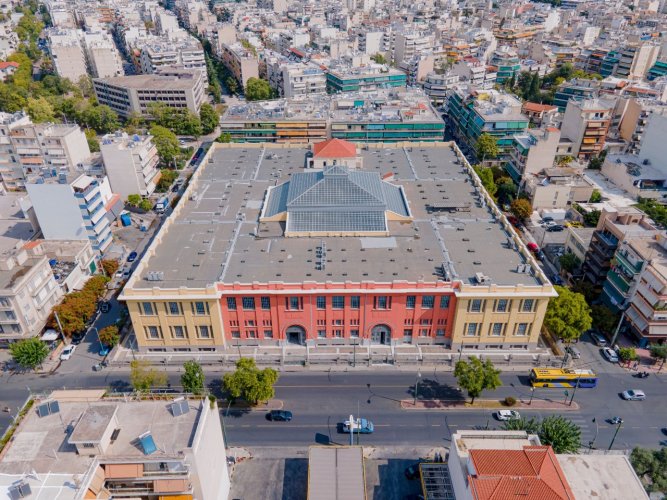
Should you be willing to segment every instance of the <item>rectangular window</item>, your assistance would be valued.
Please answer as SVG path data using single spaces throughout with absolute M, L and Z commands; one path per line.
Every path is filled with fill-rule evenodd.
M 167 305 L 167 313 L 171 315 L 182 315 L 182 311 L 180 303 L 176 302 L 168 302 Z
M 509 301 L 506 299 L 498 299 L 496 302 L 495 312 L 507 312 L 509 309 Z
M 470 301 L 469 300 L 468 308 L 468 312 L 482 312 L 482 303 L 483 303 L 482 299 L 474 299 Z
M 257 334 L 256 330 L 246 330 L 246 337 L 249 338 L 257 338 Z
M 143 315 L 154 315 L 153 303 L 149 302 L 142 302 L 142 306 L 141 304 Z
M 211 329 L 209 326 L 201 325 L 197 327 L 198 337 L 201 338 L 210 338 L 211 336 Z
M 170 327 L 171 331 L 172 337 L 178 339 L 184 339 L 186 336 L 186 327 L 177 325 L 175 326 Z
M 515 335 L 518 336 L 526 336 L 530 334 L 530 328 L 531 324 L 529 323 L 518 323 L 515 328 Z
M 271 306 L 270 299 L 271 298 L 267 296 L 263 296 L 262 298 L 261 296 L 261 308 L 264 310 L 270 310 Z
M 321 329 L 317 331 L 317 334 L 318 338 L 326 338 L 326 331 L 325 329 Z
M 335 309 L 343 309 L 345 305 L 345 297 L 343 296 L 336 296 L 332 297 L 332 308 Z
M 326 297 L 324 296 L 317 296 L 316 301 L 316 305 L 317 309 L 326 309 Z
M 492 336 L 499 336 L 503 335 L 504 331 L 505 324 L 503 323 L 494 323 L 490 325 L 489 331 L 489 335 Z
M 425 336 L 429 336 L 430 332 L 430 329 L 426 328 L 424 328 L 419 330 L 419 335 L 423 337 Z
M 335 329 L 334 332 L 334 337 L 339 338 L 341 338 L 343 334 L 343 330 L 339 329 Z
M 404 325 L 408 326 L 413 324 L 413 319 L 411 318 L 406 318 L 404 321 Z
M 237 308 L 236 298 L 232 297 L 228 297 L 227 300 L 227 306 L 228 310 L 236 310 Z
M 353 309 L 359 309 L 360 307 L 360 296 L 351 296 L 350 299 L 350 307 Z
M 359 330 L 357 329 L 351 329 L 350 332 L 350 337 L 354 338 L 358 338 L 359 336 Z
M 317 322 L 317 326 L 326 326 L 326 320 L 322 319 L 318 319 Z
M 413 309 L 415 308 L 416 300 L 416 296 L 407 296 L 406 299 L 406 308 L 409 309 Z
M 231 333 L 231 337 L 235 339 L 240 339 L 240 331 L 238 330 L 232 330 Z
M 145 333 L 147 338 L 152 339 L 157 339 L 161 338 L 160 331 L 160 327 L 156 326 L 149 326 L 145 327 Z
M 445 329 L 437 329 L 436 332 L 436 336 L 440 337 L 445 336 Z
M 465 336 L 476 336 L 477 334 L 478 327 L 478 323 L 467 323 L 465 327 Z
M 256 326 L 255 320 L 245 320 L 244 322 L 245 326 L 249 326 L 252 327 Z
M 404 336 L 412 336 L 413 334 L 413 330 L 411 329 L 404 329 Z
M 287 297 L 286 300 L 286 308 L 289 310 L 301 310 L 302 308 L 302 301 L 301 297 Z
M 422 308 L 429 309 L 433 308 L 435 300 L 434 296 L 430 295 L 426 295 L 422 296 Z
M 359 319 L 350 319 L 349 324 L 352 326 L 358 326 L 359 324 Z
M 432 320 L 430 319 L 421 319 L 420 322 L 421 325 L 430 325 L 432 324 Z
M 273 333 L 271 329 L 265 329 L 263 332 L 264 339 L 265 338 L 273 338 Z
M 374 299 L 374 309 L 387 310 L 391 308 L 391 297 L 385 296 L 376 296 Z
M 449 306 L 450 300 L 450 296 L 441 296 L 440 299 L 440 308 L 445 309 L 447 309 Z
M 254 297 L 243 297 L 242 300 L 242 306 L 243 310 L 254 310 L 255 308 L 255 301 Z
M 534 304 L 534 299 L 525 299 L 522 304 L 521 312 L 533 312 Z
M 272 326 L 272 320 L 262 320 L 262 325 L 265 326 Z
M 209 310 L 208 303 L 204 302 L 194 302 L 193 305 L 193 313 L 197 315 L 205 315 L 209 314 Z
M 344 325 L 344 321 L 341 319 L 337 319 L 333 321 L 333 324 L 337 326 L 341 326 Z

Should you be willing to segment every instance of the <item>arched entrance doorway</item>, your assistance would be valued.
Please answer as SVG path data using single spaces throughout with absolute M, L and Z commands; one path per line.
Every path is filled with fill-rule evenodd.
M 293 325 L 287 328 L 285 336 L 286 336 L 287 343 L 292 344 L 302 345 L 305 343 L 306 333 L 305 329 L 302 327 L 297 325 Z
M 380 324 L 373 327 L 371 331 L 371 343 L 376 344 L 389 344 L 391 340 L 391 328 L 384 324 Z

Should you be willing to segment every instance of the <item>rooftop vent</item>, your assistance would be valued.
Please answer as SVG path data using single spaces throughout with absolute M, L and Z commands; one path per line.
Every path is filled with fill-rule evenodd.
M 475 279 L 476 283 L 481 284 L 486 284 L 491 282 L 491 278 L 487 276 L 482 273 L 483 272 L 479 272 L 475 274 Z

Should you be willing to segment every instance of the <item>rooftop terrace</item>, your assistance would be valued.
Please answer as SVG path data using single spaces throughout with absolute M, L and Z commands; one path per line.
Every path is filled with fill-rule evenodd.
M 508 229 L 486 203 L 468 171 L 449 144 L 436 145 L 386 145 L 362 149 L 363 171 L 378 173 L 403 189 L 414 221 L 388 221 L 389 237 L 284 237 L 284 222 L 258 222 L 268 187 L 284 183 L 295 173 L 303 171 L 309 149 L 228 145 L 216 145 L 197 172 L 181 203 L 162 229 L 133 276 L 130 286 L 136 289 L 157 287 L 171 289 L 180 287 L 201 288 L 215 283 L 322 282 L 352 282 L 435 281 L 444 279 L 443 264 L 450 279 L 473 285 L 479 272 L 489 277 L 489 283 L 501 285 L 542 285 L 531 266 L 519 272 L 528 262 L 526 249 L 517 245 Z M 316 252 L 323 243 L 326 247 L 326 267 L 318 270 Z

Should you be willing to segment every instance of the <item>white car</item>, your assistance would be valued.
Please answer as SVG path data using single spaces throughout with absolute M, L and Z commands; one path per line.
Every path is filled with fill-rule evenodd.
M 70 346 L 65 347 L 65 349 L 61 352 L 60 359 L 64 361 L 70 359 L 73 354 L 75 351 L 77 346 L 73 344 L 68 345 Z
M 624 399 L 628 401 L 640 401 L 646 399 L 646 397 L 645 393 L 641 390 L 627 390 L 622 393 L 623 400 Z
M 518 412 L 514 410 L 499 410 L 496 414 L 497 419 L 501 421 L 517 420 L 521 418 L 519 412 Z
M 115 278 L 119 279 L 123 277 L 124 268 L 120 267 L 122 268 L 117 269 L 119 270 L 114 274 Z
M 617 353 L 612 349 L 608 347 L 606 347 L 602 349 L 602 353 L 603 355 L 609 362 L 614 363 L 618 363 L 619 359 Z

